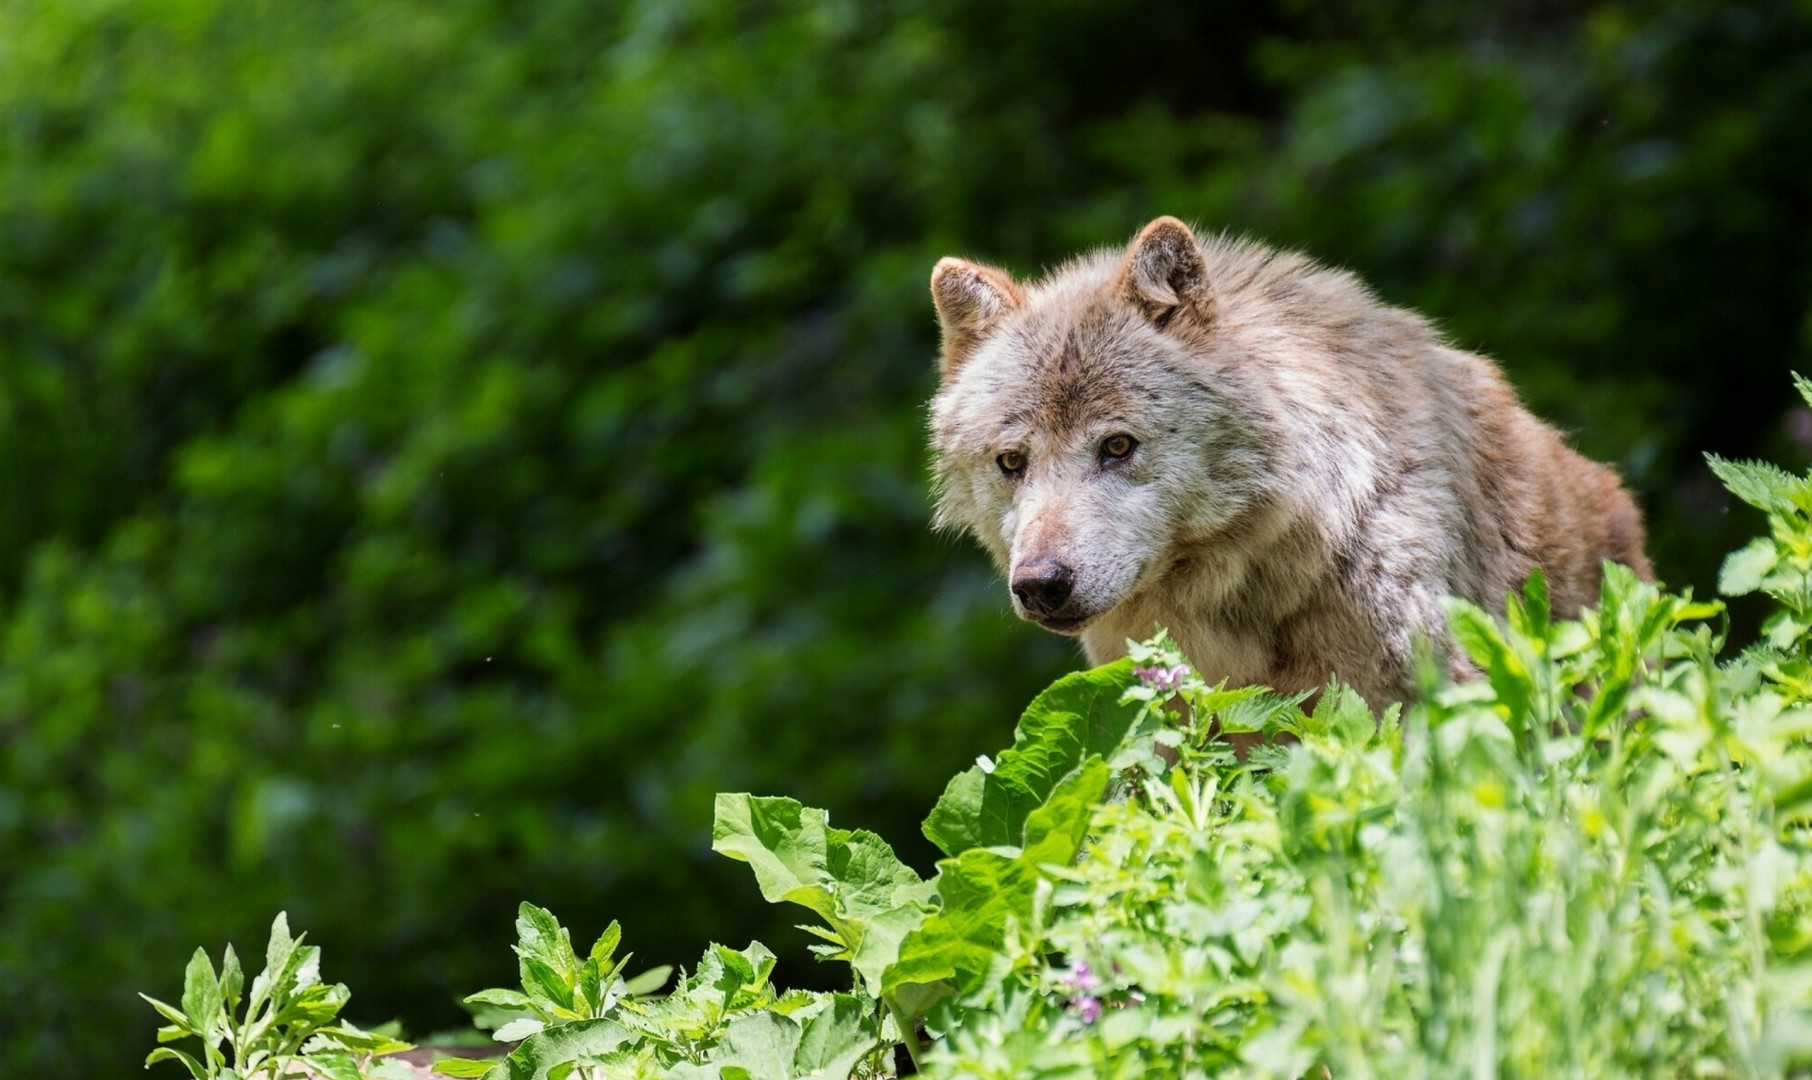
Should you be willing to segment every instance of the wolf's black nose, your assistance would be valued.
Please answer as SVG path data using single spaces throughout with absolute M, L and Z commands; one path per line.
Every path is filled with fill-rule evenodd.
M 1039 558 L 1021 566 L 1011 583 L 1011 590 L 1027 613 L 1035 615 L 1051 615 L 1060 609 L 1070 597 L 1074 579 L 1073 570 L 1053 558 Z

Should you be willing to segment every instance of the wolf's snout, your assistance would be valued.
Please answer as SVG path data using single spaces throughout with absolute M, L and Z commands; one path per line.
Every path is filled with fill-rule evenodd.
M 1070 598 L 1074 582 L 1074 573 L 1071 568 L 1055 559 L 1047 557 L 1034 560 L 1021 566 L 1011 582 L 1011 590 L 1027 613 L 1035 617 L 1054 615 Z

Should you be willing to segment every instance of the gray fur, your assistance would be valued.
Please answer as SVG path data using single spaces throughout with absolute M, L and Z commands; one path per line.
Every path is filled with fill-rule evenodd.
M 1039 558 L 1074 568 L 1074 591 L 1061 617 L 1037 620 L 1081 639 L 1091 662 L 1106 662 L 1163 625 L 1208 679 L 1314 690 L 1335 673 L 1376 703 L 1406 695 L 1413 639 L 1443 640 L 1439 597 L 1453 593 L 1497 609 L 1536 564 L 1546 568 L 1559 610 L 1568 615 L 1595 595 L 1600 558 L 1619 558 L 1647 574 L 1637 512 L 1608 469 L 1582 459 L 1519 405 L 1490 360 L 1449 347 L 1420 316 L 1381 304 L 1355 277 L 1249 241 L 1199 236 L 1168 217 L 1151 223 L 1126 251 L 1094 253 L 1029 286 L 989 267 L 946 258 L 932 277 L 945 327 L 942 385 L 930 406 L 940 527 L 972 532 L 1007 575 Z M 1139 445 L 1124 461 L 1103 457 L 1104 439 L 1130 434 Z M 1026 455 L 1023 474 L 1007 476 L 997 461 L 1007 450 Z

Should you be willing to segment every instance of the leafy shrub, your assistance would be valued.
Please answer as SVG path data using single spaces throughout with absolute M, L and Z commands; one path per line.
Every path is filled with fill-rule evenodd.
M 198 948 L 186 969 L 180 1008 L 141 994 L 169 1024 L 157 1031 L 160 1044 L 195 1039 L 200 1043 L 199 1055 L 165 1045 L 148 1055 L 146 1066 L 165 1060 L 181 1063 L 195 1080 L 253 1080 L 261 1074 L 275 1080 L 305 1075 L 304 1069 L 325 1080 L 358 1080 L 379 1055 L 410 1049 L 409 1045 L 383 1034 L 364 1031 L 336 1020 L 350 996 L 346 986 L 320 981 L 320 948 L 302 944 L 306 935 L 290 936 L 286 913 L 279 913 L 271 928 L 264 969 L 255 976 L 247 995 L 244 971 L 231 945 L 226 946 L 218 973 L 204 951 Z
M 582 962 L 550 914 L 525 904 L 518 925 L 522 991 L 487 991 L 472 1000 L 532 1015 L 497 1032 L 526 1040 L 498 1064 L 442 1067 L 491 1079 L 672 1076 L 750 1080 L 889 1075 L 899 1043 L 927 1076 L 978 1078 L 1085 1076 L 1786 1076 L 1812 1068 L 1812 571 L 1812 476 L 1713 459 L 1733 493 L 1767 512 L 1771 533 L 1728 559 L 1723 585 L 1735 594 L 1760 588 L 1779 604 L 1764 642 L 1720 664 L 1722 604 L 1664 592 L 1607 563 L 1600 605 L 1574 621 L 1554 621 L 1539 571 L 1498 620 L 1466 601 L 1448 601 L 1449 628 L 1485 676 L 1457 686 L 1429 661 L 1416 704 L 1378 714 L 1337 683 L 1310 698 L 1206 685 L 1163 634 L 1116 664 L 1062 678 L 1028 707 L 1011 748 L 953 778 L 924 827 L 947 856 L 925 881 L 873 833 L 842 830 L 792 799 L 719 795 L 713 847 L 751 865 L 763 897 L 811 911 L 820 957 L 850 966 L 847 992 L 775 991 L 770 951 L 714 946 L 665 998 L 622 980 L 615 923 Z M 1265 741 L 1241 762 L 1219 732 L 1258 733 Z

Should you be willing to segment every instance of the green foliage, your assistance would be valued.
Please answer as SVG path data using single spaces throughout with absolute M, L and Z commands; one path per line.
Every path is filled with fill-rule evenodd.
M 1807 421 L 1780 381 L 1806 355 L 1812 15 L 1801 0 L 1652 0 L 1574 5 L 1182 4 L 1143 0 L 795 0 L 754 6 L 722 0 L 319 0 L 298 4 L 212 0 L 13 1 L 0 5 L 0 870 L 0 1061 L 47 1080 L 125 1074 L 153 1024 L 130 990 L 173 976 L 196 941 L 249 940 L 282 908 L 309 922 L 366 1008 L 427 1031 L 456 1021 L 460 993 L 512 977 L 493 939 L 529 881 L 580 926 L 621 918 L 650 962 L 696 957 L 708 939 L 784 942 L 788 909 L 720 903 L 742 871 L 702 851 L 716 791 L 782 793 L 881 834 L 922 874 L 939 854 L 916 830 L 945 780 L 1006 739 L 1015 710 L 1076 662 L 1071 645 L 1011 620 L 1004 590 L 977 552 L 927 536 L 922 428 L 936 342 L 924 278 L 936 256 L 962 252 L 1029 273 L 1167 213 L 1309 250 L 1503 359 L 1525 399 L 1640 488 L 1664 576 L 1704 587 L 1747 531 L 1697 455 L 1805 461 Z M 842 976 L 783 947 L 790 983 Z M 1733 634 L 1748 634 L 1760 601 L 1732 606 Z
M 202 948 L 198 948 L 186 968 L 180 1009 L 141 994 L 168 1023 L 156 1033 L 159 1044 L 194 1038 L 200 1041 L 200 1056 L 164 1044 L 148 1055 L 145 1066 L 167 1060 L 181 1063 L 195 1080 L 253 1080 L 262 1075 L 272 1080 L 303 1075 L 304 1069 L 328 1080 L 359 1080 L 376 1056 L 410 1048 L 407 1043 L 335 1021 L 350 996 L 345 985 L 321 983 L 319 947 L 303 945 L 306 934 L 291 938 L 286 913 L 279 913 L 271 927 L 264 969 L 253 978 L 249 994 L 245 994 L 244 973 L 233 947 L 227 944 L 218 973 Z
M 1461 686 L 1429 681 L 1420 704 L 1379 719 L 1348 691 L 1331 686 L 1308 714 L 1286 699 L 1207 688 L 1163 640 L 1139 648 L 1147 716 L 1179 697 L 1176 769 L 1139 775 L 1125 797 L 1097 809 L 1079 859 L 1044 865 L 1041 901 L 1009 922 L 988 970 L 931 1014 L 943 1038 L 924 1058 L 926 1075 L 965 1077 L 1088 1075 L 1402 1076 L 1795 1075 L 1812 1063 L 1812 813 L 1812 712 L 1778 672 L 1812 654 L 1812 640 L 1797 631 L 1720 666 L 1713 657 L 1722 640 L 1704 622 L 1721 608 L 1664 592 L 1608 565 L 1601 604 L 1577 621 L 1553 621 L 1539 574 L 1498 620 L 1466 602 L 1449 603 L 1450 626 L 1485 678 Z M 1805 533 L 1804 479 L 1761 467 L 1721 468 L 1737 491 L 1769 510 L 1771 535 L 1783 544 Z M 1204 738 L 1213 716 L 1290 739 L 1242 764 Z
M 1035 698 L 1017 724 L 1014 746 L 1001 754 L 997 761 L 983 761 L 952 779 L 926 821 L 923 832 L 947 855 L 956 856 L 973 847 L 1022 844 L 1028 815 L 1047 802 L 1058 783 L 1088 757 L 1110 753 L 1123 744 L 1135 713 L 1122 699 L 1131 662 L 1127 660 L 1090 671 L 1069 674 Z
M 499 1080 L 623 1080 L 680 1076 L 701 1080 L 792 1080 L 796 1077 L 875 1075 L 882 1036 L 873 1001 L 849 994 L 776 991 L 770 982 L 775 956 L 758 942 L 741 951 L 710 945 L 691 976 L 683 973 L 666 996 L 652 996 L 670 973 L 664 970 L 626 982 L 614 977 L 625 961 L 609 962 L 620 936 L 613 922 L 582 966 L 570 948 L 568 932 L 546 911 L 524 903 L 518 925 L 523 990 L 487 990 L 471 996 L 468 1002 L 530 1012 L 533 1017 L 508 1023 L 494 1033 L 499 1042 L 523 1041 L 500 1062 L 444 1061 L 433 1066 L 436 1073 Z
M 880 993 L 883 970 L 898 953 L 901 938 L 923 921 L 934 887 L 897 859 L 889 845 L 870 832 L 830 829 L 826 812 L 803 807 L 793 799 L 718 795 L 712 849 L 751 865 L 764 898 L 771 903 L 788 902 L 808 908 L 825 921 L 826 927 L 805 927 L 825 942 L 812 948 L 821 958 L 848 961 L 872 997 Z
M 952 783 L 926 825 L 934 836 L 972 839 L 923 881 L 875 834 L 830 828 L 827 814 L 784 798 L 720 795 L 713 846 L 750 867 L 766 900 L 802 906 L 824 921 L 818 955 L 852 968 L 849 993 L 775 990 L 771 951 L 713 946 L 665 997 L 650 993 L 667 977 L 623 981 L 613 922 L 582 962 L 552 914 L 524 903 L 517 923 L 520 990 L 486 990 L 469 1001 L 524 1013 L 495 1034 L 524 1041 L 497 1064 L 440 1063 L 439 1072 L 496 1080 L 637 1080 L 659 1076 L 737 1080 L 891 1076 L 897 1046 L 929 1077 L 1211 1076 L 1798 1076 L 1812 1066 L 1812 713 L 1793 675 L 1812 660 L 1812 635 L 1799 628 L 1720 664 L 1722 606 L 1665 591 L 1607 563 L 1598 607 L 1557 621 L 1539 570 L 1498 618 L 1463 600 L 1448 601 L 1449 627 L 1483 677 L 1456 685 L 1431 661 L 1416 702 L 1379 713 L 1337 683 L 1312 696 L 1207 686 L 1165 634 L 1131 647 L 1129 660 L 1057 682 L 1026 709 L 1010 749 Z M 1768 511 L 1774 569 L 1760 577 L 1790 614 L 1805 597 L 1809 475 L 1718 462 L 1733 488 Z M 153 1003 L 211 1049 L 219 1038 L 211 1020 L 236 1008 L 239 973 L 230 948 L 221 978 L 197 952 L 179 1011 Z M 273 935 L 272 970 L 312 969 L 318 958 L 292 959 L 287 933 Z M 1265 741 L 1241 761 L 1222 733 L 1258 733 Z M 345 998 L 336 987 L 321 993 L 323 1023 Z
M 1798 704 L 1812 700 L 1812 669 L 1793 645 L 1812 631 L 1812 478 L 1795 477 L 1765 462 L 1732 462 L 1708 455 L 1709 466 L 1735 495 L 1768 515 L 1769 534 L 1728 555 L 1719 577 L 1719 591 L 1732 596 L 1763 591 L 1777 606 L 1761 627 L 1764 640 L 1751 650 L 1748 657 L 1788 699 Z M 1795 373 L 1795 381 L 1802 397 L 1812 407 L 1812 382 Z
M 1024 846 L 971 848 L 940 863 L 937 884 L 941 908 L 901 943 L 898 961 L 889 968 L 884 979 L 887 992 L 917 1012 L 952 989 L 971 988 L 994 973 L 1005 939 L 1033 917 L 1039 882 L 1046 864 L 1062 865 L 1073 859 L 1086 837 L 1093 805 L 1107 792 L 1108 768 L 1097 758 L 1091 758 L 1053 790 L 1049 799 L 1027 817 Z
M 619 925 L 612 921 L 582 960 L 574 952 L 568 931 L 546 910 L 525 902 L 519 908 L 516 945 L 521 991 L 499 989 L 483 991 L 466 998 L 467 1003 L 518 1014 L 496 1026 L 496 1040 L 506 1042 L 521 1041 L 551 1025 L 607 1017 L 620 998 L 648 993 L 664 984 L 672 969 L 662 966 L 627 980 L 622 974 L 631 956 L 614 956 L 622 937 Z

